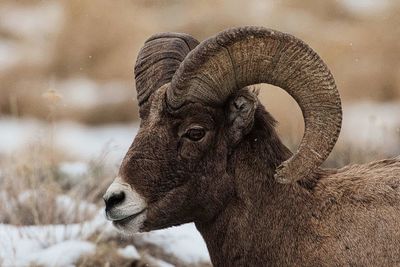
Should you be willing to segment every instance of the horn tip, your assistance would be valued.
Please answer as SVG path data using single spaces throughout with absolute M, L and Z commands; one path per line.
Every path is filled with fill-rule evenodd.
M 312 173 L 315 168 L 294 168 L 293 160 L 295 162 L 297 161 L 292 158 L 284 162 L 276 168 L 276 173 L 275 171 L 274 177 L 275 181 L 281 184 L 293 184 L 299 181 L 304 179 L 306 177 L 311 173 Z
M 297 181 L 293 177 L 293 172 L 292 174 L 289 170 L 288 172 L 289 165 L 288 167 L 288 161 L 284 162 L 280 165 L 277 167 L 276 172 L 274 175 L 274 177 L 275 181 L 281 184 L 291 184 Z

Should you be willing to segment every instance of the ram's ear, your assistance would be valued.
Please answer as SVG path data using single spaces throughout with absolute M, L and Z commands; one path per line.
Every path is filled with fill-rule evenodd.
M 228 116 L 228 137 L 231 143 L 231 144 L 235 145 L 240 142 L 243 137 L 252 129 L 254 122 L 254 115 L 257 108 L 258 104 L 257 92 L 244 88 L 229 100 L 227 108 Z

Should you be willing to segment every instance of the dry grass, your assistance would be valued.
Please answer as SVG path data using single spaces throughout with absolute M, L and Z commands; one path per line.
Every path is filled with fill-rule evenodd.
M 0 73 L 0 80 L 2 83 L 0 86 L 0 115 L 10 115 L 18 117 L 34 117 L 47 120 L 50 111 L 55 114 L 57 120 L 72 120 L 92 125 L 108 123 L 113 123 L 134 121 L 138 119 L 138 109 L 137 105 L 132 99 L 134 93 L 130 90 L 124 90 L 128 93 L 125 99 L 121 99 L 120 101 L 111 103 L 102 103 L 92 106 L 67 106 L 62 98 L 55 107 L 49 104 L 48 99 L 42 96 L 49 90 L 59 91 L 57 87 L 53 87 L 50 82 L 43 77 L 40 69 L 33 70 L 28 66 L 20 66 L 19 68 Z
M 155 261 L 156 259 L 164 261 L 177 267 L 208 267 L 212 265 L 208 263 L 198 263 L 188 264 L 183 262 L 174 256 L 166 253 L 159 247 L 152 245 L 136 243 L 135 240 L 129 240 L 119 237 L 112 237 L 102 238 L 97 235 L 94 235 L 91 240 L 97 244 L 96 250 L 95 254 L 83 256 L 76 265 L 80 267 L 103 266 L 115 267 L 120 266 L 142 267 L 149 266 L 159 266 Z M 124 258 L 118 253 L 118 249 L 134 243 L 140 255 L 140 259 L 128 259 Z
M 50 90 L 43 94 L 43 99 L 47 107 L 47 119 L 51 126 L 47 131 L 46 139 L 38 140 L 33 144 L 26 146 L 24 151 L 20 151 L 0 159 L 0 222 L 15 225 L 35 225 L 79 223 L 89 219 L 95 215 L 96 210 L 90 210 L 88 206 L 81 205 L 80 201 L 98 204 L 113 176 L 103 168 L 103 162 L 107 153 L 89 163 L 88 171 L 84 177 L 73 177 L 60 171 L 60 163 L 69 160 L 68 155 L 55 149 L 53 136 L 54 122 L 57 117 L 57 110 L 61 97 L 56 91 Z M 74 200 L 75 203 L 70 203 L 69 199 Z M 66 211 L 65 205 L 69 206 Z
M 122 246 L 120 241 L 118 245 L 116 241 L 109 241 L 111 242 L 97 244 L 95 254 L 91 255 L 84 256 L 78 261 L 77 266 L 81 267 L 98 266 L 106 266 L 113 267 L 119 266 L 124 267 L 133 266 L 138 266 L 138 260 L 131 260 L 124 258 L 118 254 L 117 250 Z
M 61 172 L 58 167 L 60 162 L 64 161 L 67 157 L 52 150 L 52 148 L 47 146 L 42 146 L 34 145 L 27 148 L 27 151 L 19 153 L 18 156 L 11 156 L 1 161 L 0 164 L 1 171 L 0 178 L 0 199 L 0 222 L 15 225 L 35 225 L 79 223 L 91 219 L 97 211 L 81 205 L 81 202 L 85 202 L 92 203 L 96 205 L 101 203 L 101 197 L 109 184 L 113 176 L 103 169 L 102 162 L 94 162 L 89 163 L 89 170 L 85 177 L 71 177 Z M 63 206 L 63 196 L 69 198 L 77 202 L 68 207 L 68 213 Z M 69 201 L 64 205 L 70 205 Z

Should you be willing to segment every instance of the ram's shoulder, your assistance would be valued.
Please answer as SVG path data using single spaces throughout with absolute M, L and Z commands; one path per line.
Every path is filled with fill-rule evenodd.
M 315 193 L 322 197 L 331 198 L 338 202 L 368 203 L 379 202 L 389 203 L 395 200 L 400 206 L 400 157 L 386 159 L 364 164 L 350 165 L 334 171 L 330 171 L 322 172 L 321 177 L 315 189 Z
M 357 180 L 372 180 L 385 181 L 397 178 L 399 178 L 400 170 L 400 157 L 396 157 L 394 158 L 381 160 L 368 163 L 364 164 L 360 164 L 350 165 L 340 169 L 331 177 L 343 177 L 344 179 Z

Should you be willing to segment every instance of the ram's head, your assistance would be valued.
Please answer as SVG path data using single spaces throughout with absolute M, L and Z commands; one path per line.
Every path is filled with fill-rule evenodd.
M 271 168 L 277 182 L 284 183 L 294 183 L 310 175 L 327 158 L 337 139 L 341 123 L 341 108 L 339 95 L 330 71 L 316 53 L 301 41 L 290 35 L 259 27 L 245 27 L 226 30 L 200 43 L 190 36 L 185 34 L 167 33 L 156 35 L 147 40 L 138 57 L 135 69 L 136 85 L 141 121 L 140 129 L 122 163 L 118 176 L 110 186 L 105 195 L 107 217 L 120 229 L 126 233 L 152 230 L 193 221 L 204 222 L 213 218 L 226 206 L 238 188 L 233 179 L 235 175 L 233 166 L 237 160 L 246 160 L 235 155 L 235 151 L 246 138 L 257 138 L 261 123 L 273 126 L 273 120 L 258 102 L 257 96 L 245 86 L 261 83 L 269 83 L 280 87 L 288 92 L 297 102 L 302 110 L 305 122 L 305 132 L 298 150 L 291 158 L 275 159 L 265 163 L 265 168 Z M 273 146 L 273 144 L 260 143 L 255 145 Z

